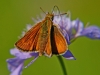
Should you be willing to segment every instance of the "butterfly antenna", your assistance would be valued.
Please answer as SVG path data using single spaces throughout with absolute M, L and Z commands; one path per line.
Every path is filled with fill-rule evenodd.
M 60 11 L 58 7 L 58 6 L 55 5 L 53 8 L 52 12 L 53 14 L 54 9 L 57 8 L 60 15 Z
M 58 7 L 59 6 L 54 5 L 56 6 L 53 7 L 52 14 L 55 8 L 57 8 L 58 9 L 59 15 L 55 15 L 55 16 L 59 16 L 60 15 L 60 16 L 63 15 L 67 14 L 68 13 L 64 13 L 60 14 L 60 11 Z
M 41 10 L 46 14 L 44 10 L 40 7 Z

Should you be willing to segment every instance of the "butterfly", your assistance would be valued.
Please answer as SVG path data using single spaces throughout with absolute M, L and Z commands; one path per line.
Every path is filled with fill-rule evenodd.
M 33 26 L 30 30 L 26 32 L 24 36 L 15 43 L 15 45 L 19 50 L 27 52 L 33 52 L 31 51 L 38 52 L 39 52 L 39 56 L 43 56 L 41 55 L 45 54 L 50 57 L 54 54 L 58 55 L 61 54 L 65 53 L 68 49 L 68 45 L 66 40 L 65 38 L 58 27 L 57 26 L 57 25 L 53 23 L 54 15 L 55 14 L 51 13 L 48 12 L 45 17 L 44 20 L 40 22 Z

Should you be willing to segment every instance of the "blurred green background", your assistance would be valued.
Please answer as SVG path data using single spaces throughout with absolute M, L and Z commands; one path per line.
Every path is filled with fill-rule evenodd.
M 39 17 L 41 13 L 43 13 L 40 9 L 40 7 L 42 7 L 44 11 L 49 11 L 50 13 L 54 5 L 56 5 L 59 7 L 60 11 L 65 12 L 70 11 L 71 13 L 71 19 L 73 20 L 79 18 L 84 24 L 85 26 L 89 21 L 90 25 L 98 25 L 100 28 L 100 0 L 0 0 L 0 52 L 0 75 L 9 75 L 10 73 L 7 68 L 6 58 L 11 58 L 14 56 L 10 55 L 9 49 L 14 48 L 14 43 L 18 40 L 18 36 L 22 35 L 21 34 L 21 33 L 26 26 L 26 24 L 34 24 L 32 20 L 32 16 L 33 18 L 37 18 L 38 15 Z M 92 40 L 88 38 L 84 37 L 80 37 L 82 38 L 79 38 L 69 46 L 69 48 L 76 58 L 78 60 L 66 60 L 64 57 L 63 60 L 67 71 L 67 75 L 100 75 L 100 40 Z M 31 66 L 26 69 L 23 70 L 23 74 L 21 75 L 64 75 L 60 64 L 56 56 L 54 56 L 50 58 L 43 56 L 41 57 L 39 57 Z M 27 60 L 28 63 L 31 60 Z

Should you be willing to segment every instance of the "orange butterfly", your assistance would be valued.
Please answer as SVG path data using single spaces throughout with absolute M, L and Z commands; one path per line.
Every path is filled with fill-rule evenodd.
M 61 54 L 67 51 L 68 49 L 68 45 L 65 38 L 64 37 L 60 31 L 57 27 L 57 26 L 53 24 L 53 22 L 54 14 L 50 13 L 52 14 L 49 13 L 47 14 L 46 15 L 46 16 L 44 20 L 38 23 L 27 32 L 26 33 L 22 38 L 15 43 L 15 46 L 19 49 L 23 51 L 31 52 L 29 51 L 35 51 L 39 52 L 39 56 L 43 55 L 44 54 L 49 55 L 47 56 L 51 56 L 53 54 Z

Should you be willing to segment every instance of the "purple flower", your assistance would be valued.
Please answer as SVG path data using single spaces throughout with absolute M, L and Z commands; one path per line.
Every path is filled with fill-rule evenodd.
M 21 75 L 22 69 L 27 67 L 37 59 L 39 55 L 40 54 L 32 52 L 30 53 L 22 52 L 16 48 L 12 49 L 11 48 L 10 53 L 15 56 L 17 56 L 15 58 L 7 59 L 8 67 L 9 71 L 10 69 L 11 75 Z M 34 57 L 34 61 L 33 59 L 27 66 L 23 67 L 23 64 L 26 59 L 30 58 L 33 57 Z
M 84 29 L 81 33 L 82 36 L 84 36 L 88 37 L 92 39 L 100 39 L 100 28 L 99 28 L 96 26 L 91 26 L 84 28 Z
M 77 38 L 81 36 L 83 36 L 93 39 L 100 39 L 100 28 L 97 28 L 99 27 L 93 25 L 93 26 L 84 27 L 83 23 L 78 19 L 71 21 L 72 20 L 68 17 L 65 16 L 67 15 L 64 15 L 60 16 L 54 16 L 54 21 L 53 19 L 54 24 L 58 25 L 58 27 L 61 31 L 63 35 L 66 39 L 66 40 L 69 45 L 71 44 L 71 40 L 75 40 L 73 39 Z M 21 75 L 23 69 L 26 68 L 32 64 L 39 56 L 38 52 L 29 52 L 25 53 L 27 52 L 22 52 L 16 48 L 13 49 L 12 50 L 11 48 L 10 53 L 15 56 L 15 58 L 7 59 L 8 66 L 8 70 L 9 69 L 11 73 L 10 75 Z M 65 54 L 61 55 L 65 58 L 68 59 L 75 59 L 75 58 L 71 52 L 69 51 L 71 50 L 67 50 Z M 34 57 L 34 58 L 28 65 L 24 67 L 23 65 L 25 60 L 29 58 L 32 58 L 30 57 Z M 28 25 L 26 30 L 29 30 L 31 27 L 31 25 Z M 26 33 L 24 32 L 23 32 L 22 36 Z M 36 21 L 35 18 L 34 20 Z M 39 18 L 38 20 L 40 20 Z

